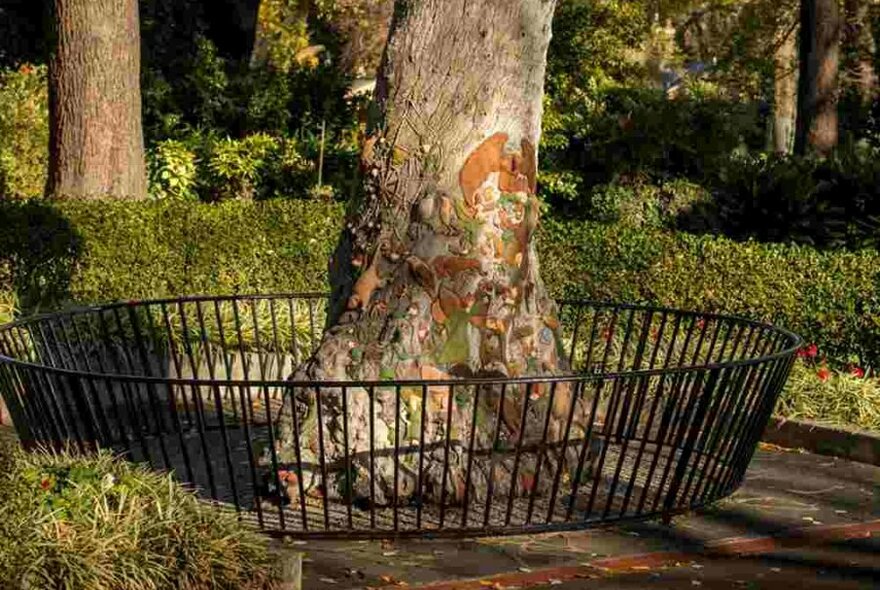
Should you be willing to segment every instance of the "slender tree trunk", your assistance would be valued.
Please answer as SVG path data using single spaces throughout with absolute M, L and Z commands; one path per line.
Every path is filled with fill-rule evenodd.
M 775 61 L 774 81 L 773 142 L 775 153 L 789 154 L 793 144 L 797 106 L 797 36 L 793 30 L 787 33 L 774 57 Z
M 571 392 L 561 385 L 548 397 L 548 389 L 538 386 L 486 392 L 480 399 L 486 405 L 471 409 L 472 397 L 455 395 L 442 382 L 465 376 L 517 376 L 558 373 L 567 369 L 560 353 L 556 310 L 541 281 L 533 239 L 541 207 L 535 195 L 537 150 L 541 129 L 543 82 L 555 0 L 398 0 L 376 92 L 377 117 L 363 154 L 364 193 L 342 236 L 330 273 L 334 291 L 330 325 L 317 352 L 293 379 L 334 380 L 438 380 L 440 385 L 376 389 L 346 388 L 346 426 L 340 391 L 322 390 L 323 442 L 315 435 L 318 415 L 314 390 L 296 389 L 283 408 L 278 449 L 287 464 L 301 448 L 305 462 L 314 465 L 321 450 L 329 464 L 340 458 L 346 441 L 356 462 L 346 479 L 358 497 L 369 496 L 369 478 L 355 476 L 369 471 L 365 456 L 372 438 L 377 454 L 374 483 L 376 503 L 389 502 L 396 482 L 398 502 L 414 495 L 416 452 L 405 454 L 400 476 L 392 478 L 394 464 L 387 452 L 397 441 L 407 446 L 418 442 L 420 426 L 427 442 L 453 438 L 446 473 L 442 446 L 426 453 L 421 498 L 437 498 L 446 482 L 446 497 L 460 500 L 465 496 L 463 439 L 475 424 L 477 448 L 489 449 L 493 432 L 485 427 L 487 417 L 503 405 L 503 442 L 522 433 L 526 439 L 541 429 L 538 418 L 553 399 L 550 437 L 561 435 L 561 418 L 566 415 Z M 489 477 L 484 471 L 471 477 L 471 499 L 483 493 Z M 305 490 L 319 490 L 317 474 L 304 472 Z M 496 477 L 509 482 L 509 464 L 500 462 Z M 524 467 L 515 485 L 530 486 Z M 330 484 L 320 493 L 339 494 L 338 487 Z M 522 403 L 532 409 L 522 416 Z
M 50 167 L 46 194 L 56 198 L 84 198 L 109 197 L 138 199 L 146 197 L 146 184 L 141 110 L 139 21 L 137 0 L 54 0 L 54 45 L 50 59 Z
M 845 0 L 844 6 L 845 12 L 845 22 L 843 42 L 846 57 L 846 72 L 847 84 L 855 89 L 863 105 L 870 105 L 876 96 L 877 92 L 877 77 L 874 66 L 875 44 L 869 19 L 870 13 L 870 3 L 866 0 Z
M 838 143 L 838 81 L 840 26 L 838 0 L 801 0 L 800 68 L 797 127 L 795 141 L 795 152 L 803 155 L 808 148 L 820 154 L 828 154 Z

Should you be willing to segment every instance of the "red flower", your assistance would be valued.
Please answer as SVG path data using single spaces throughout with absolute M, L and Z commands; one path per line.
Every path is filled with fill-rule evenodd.
M 857 378 L 864 378 L 865 374 L 865 372 L 863 368 L 857 366 L 853 366 L 850 370 L 850 375 L 851 375 Z
M 46 490 L 48 490 L 51 486 L 51 480 L 49 477 L 45 477 L 41 479 L 40 484 L 41 489 Z
M 828 368 L 823 366 L 818 369 L 817 375 L 820 380 L 824 382 L 828 380 L 831 376 L 831 372 Z
M 811 344 L 798 350 L 797 355 L 800 358 L 815 358 L 818 353 L 818 348 L 816 344 Z
M 706 324 L 706 320 L 703 318 L 699 318 L 696 322 L 696 326 L 701 330 L 705 328 Z

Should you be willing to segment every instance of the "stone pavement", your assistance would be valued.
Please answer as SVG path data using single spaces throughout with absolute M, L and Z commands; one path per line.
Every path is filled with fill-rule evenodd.
M 868 580 L 880 579 L 880 559 L 877 540 L 880 536 L 880 467 L 761 445 L 750 467 L 743 487 L 729 498 L 697 512 L 676 517 L 669 526 L 654 521 L 604 529 L 543 535 L 457 540 L 340 541 L 277 542 L 283 546 L 304 553 L 303 589 L 426 586 L 433 589 L 535 587 L 545 583 L 564 587 L 629 588 L 665 580 L 671 585 L 649 584 L 658 588 L 721 584 L 713 587 L 749 588 L 748 584 L 781 583 L 784 576 L 799 580 L 808 579 L 807 570 L 822 584 L 834 582 L 816 578 L 826 560 L 834 572 L 852 573 L 854 588 Z M 748 559 L 728 559 L 739 554 L 753 555 Z M 809 551 L 819 552 L 820 558 L 811 559 Z M 862 560 L 866 565 L 849 566 Z M 776 573 L 776 579 L 762 579 Z

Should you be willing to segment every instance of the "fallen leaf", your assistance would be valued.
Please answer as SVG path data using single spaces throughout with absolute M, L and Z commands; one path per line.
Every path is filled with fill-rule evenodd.
M 701 586 L 702 584 L 702 582 L 698 580 L 692 580 L 691 583 L 692 585 L 697 586 Z
M 323 578 L 319 578 L 319 581 L 329 584 L 336 584 L 337 580 L 327 577 L 321 577 Z
M 520 567 L 517 569 L 521 572 L 528 573 L 532 572 L 532 569 L 527 567 Z
M 773 572 L 777 573 L 781 572 L 781 568 L 775 567 L 770 568 L 770 571 Z
M 556 579 L 550 579 L 549 582 L 550 585 L 560 585 L 562 584 L 562 580 Z
M 386 557 L 394 556 L 398 554 L 400 552 L 396 551 L 384 551 L 382 555 Z

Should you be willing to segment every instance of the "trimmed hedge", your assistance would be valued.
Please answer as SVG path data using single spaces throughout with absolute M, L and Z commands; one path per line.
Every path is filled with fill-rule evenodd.
M 307 201 L 276 200 L 260 202 L 233 201 L 216 204 L 169 202 L 124 202 L 0 203 L 0 303 L 14 293 L 21 311 L 55 308 L 74 302 L 93 302 L 205 293 L 283 292 L 326 289 L 326 268 L 341 226 L 344 208 L 337 204 Z M 738 313 L 771 321 L 798 332 L 840 362 L 857 362 L 862 366 L 874 365 L 880 351 L 880 257 L 877 251 L 821 252 L 808 247 L 744 242 L 650 229 L 546 219 L 541 229 L 540 246 L 543 276 L 554 295 L 653 303 L 677 307 Z

